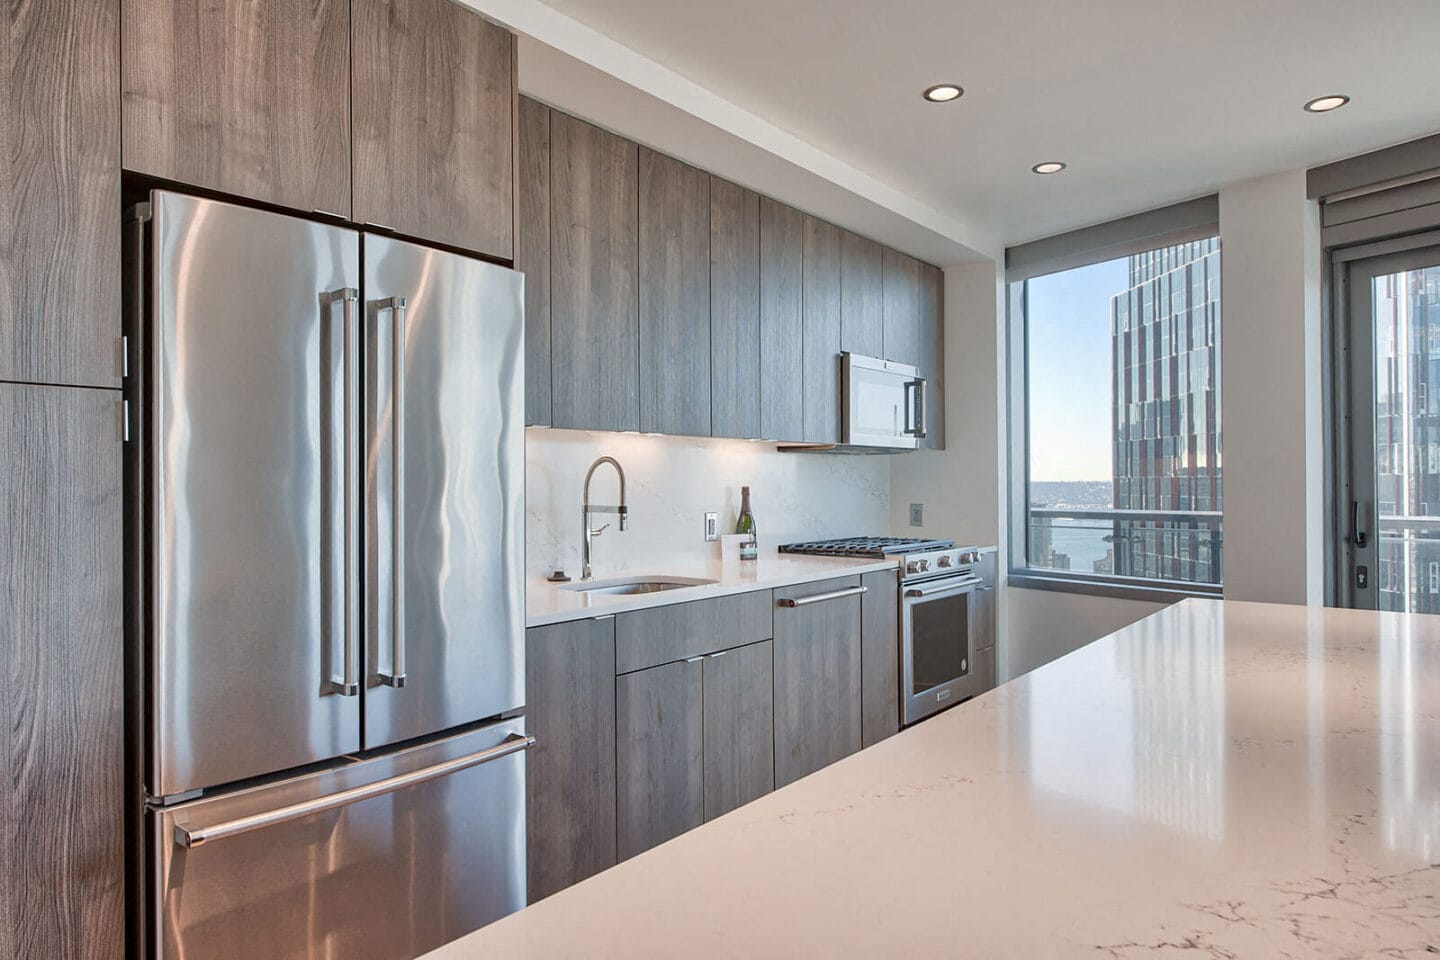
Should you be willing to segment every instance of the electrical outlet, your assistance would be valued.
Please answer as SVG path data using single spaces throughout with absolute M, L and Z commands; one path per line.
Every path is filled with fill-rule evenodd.
M 706 512 L 704 515 L 704 541 L 711 542 L 719 540 L 718 527 L 718 514 L 714 512 Z
M 923 525 L 923 511 L 924 507 L 923 503 L 911 503 L 909 506 L 909 524 L 914 527 L 919 527 Z

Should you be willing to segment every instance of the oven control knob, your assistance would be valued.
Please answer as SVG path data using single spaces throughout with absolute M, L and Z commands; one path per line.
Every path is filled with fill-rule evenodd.
M 952 558 L 948 555 L 943 555 L 938 560 L 938 566 L 942 568 L 947 568 L 952 566 Z
M 923 559 L 919 561 L 921 571 L 928 571 L 930 565 L 928 560 Z
M 906 566 L 906 572 L 912 574 L 919 571 L 919 561 L 909 561 Z

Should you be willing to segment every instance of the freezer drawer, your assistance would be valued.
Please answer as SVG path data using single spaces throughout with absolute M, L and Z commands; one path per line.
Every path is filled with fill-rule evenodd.
M 154 852 L 154 953 L 162 960 L 266 958 L 412 958 L 522 907 L 525 895 L 524 773 L 527 738 L 520 718 L 373 759 L 232 794 L 150 811 L 148 827 Z

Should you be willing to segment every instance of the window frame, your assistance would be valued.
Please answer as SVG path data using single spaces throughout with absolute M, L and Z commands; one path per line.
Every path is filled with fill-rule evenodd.
M 1170 235 L 1148 235 L 1125 246 L 1097 249 L 1092 256 L 1071 253 L 1058 260 L 1054 269 L 1027 269 L 1006 278 L 1006 404 L 1009 433 L 1007 447 L 1009 568 L 1007 572 L 1007 586 L 1155 602 L 1172 602 L 1192 597 L 1213 598 L 1223 597 L 1223 581 L 1217 584 L 1036 568 L 1029 564 L 1030 444 L 1031 424 L 1028 400 L 1029 341 L 1028 331 L 1027 280 L 1200 239 L 1219 238 L 1218 222 L 1180 230 Z M 1223 515 L 1219 526 L 1223 537 Z

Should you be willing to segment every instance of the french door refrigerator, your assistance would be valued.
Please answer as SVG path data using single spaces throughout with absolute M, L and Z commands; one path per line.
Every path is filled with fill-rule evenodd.
M 145 716 L 135 751 L 144 798 L 137 824 L 147 860 L 146 949 L 164 960 L 197 957 L 412 957 L 523 906 L 525 885 L 523 684 L 523 278 L 511 270 L 384 236 L 159 190 L 126 219 L 128 389 L 132 409 L 130 518 L 137 566 L 133 682 Z

